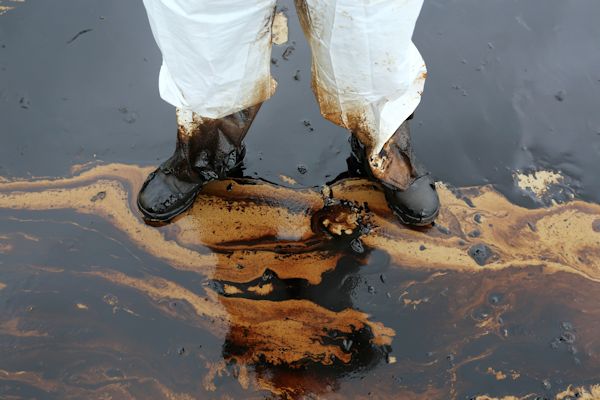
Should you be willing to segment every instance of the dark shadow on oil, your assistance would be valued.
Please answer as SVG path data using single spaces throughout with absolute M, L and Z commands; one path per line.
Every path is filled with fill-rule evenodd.
M 322 394 L 336 390 L 339 385 L 338 381 L 352 373 L 355 377 L 364 376 L 384 360 L 391 349 L 388 345 L 378 346 L 373 343 L 373 333 L 368 326 L 360 328 L 349 327 L 351 331 L 346 333 L 323 324 L 320 339 L 323 346 L 337 346 L 345 353 L 351 355 L 350 362 L 344 362 L 334 357 L 329 360 L 314 361 L 321 356 L 317 354 L 306 354 L 306 358 L 295 362 L 291 365 L 285 363 L 271 364 L 264 358 L 260 358 L 250 365 L 258 376 L 269 381 L 274 385 L 292 393 L 315 394 Z M 360 308 L 360 304 L 354 304 L 353 293 L 358 281 L 362 281 L 361 270 L 365 265 L 372 250 L 365 249 L 363 254 L 357 254 L 352 251 L 348 240 L 337 240 L 330 243 L 331 251 L 338 251 L 344 253 L 333 270 L 323 274 L 321 283 L 312 286 L 307 280 L 298 278 L 290 279 L 281 279 L 273 271 L 266 269 L 262 277 L 236 286 L 242 293 L 233 295 L 222 294 L 229 297 L 240 297 L 257 301 L 307 300 L 319 306 L 335 312 L 353 308 Z M 238 339 L 244 335 L 230 335 L 231 331 L 226 337 L 223 346 L 223 358 L 234 363 L 248 352 L 260 353 L 260 349 L 249 349 L 246 343 Z M 246 289 L 259 286 L 270 284 L 274 288 L 266 297 L 254 294 Z M 314 332 L 307 331 L 307 338 L 297 337 L 298 342 L 314 340 L 312 336 Z M 287 315 L 281 315 L 281 323 L 285 325 Z M 213 282 L 217 287 L 223 282 Z

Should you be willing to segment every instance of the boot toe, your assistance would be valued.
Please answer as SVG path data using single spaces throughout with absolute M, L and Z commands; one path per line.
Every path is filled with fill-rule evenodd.
M 189 208 L 202 185 L 198 183 L 192 183 L 179 180 L 173 175 L 167 174 L 159 169 L 150 175 L 143 185 L 139 193 L 137 203 L 140 210 L 146 218 L 155 221 L 167 221 Z
M 383 187 L 389 206 L 402 221 L 403 223 L 420 226 L 432 223 L 438 215 L 440 206 L 439 199 L 433 179 L 427 174 L 416 179 L 413 184 L 403 191 L 387 187 Z

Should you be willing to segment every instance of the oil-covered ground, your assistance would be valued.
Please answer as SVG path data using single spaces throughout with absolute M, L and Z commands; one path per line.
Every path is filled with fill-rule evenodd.
M 401 225 L 387 209 L 380 188 L 348 172 L 348 133 L 321 119 L 310 89 L 310 55 L 289 0 L 278 7 L 289 16 L 289 42 L 273 49 L 273 72 L 279 83 L 277 94 L 264 106 L 247 138 L 246 178 L 210 184 L 190 211 L 168 226 L 146 226 L 134 205 L 135 195 L 147 173 L 174 150 L 175 112 L 158 97 L 157 80 L 160 61 L 141 2 L 110 0 L 0 0 L 0 399 L 230 399 L 234 398 L 553 399 L 600 399 L 600 142 L 600 23 L 600 3 L 594 0 L 502 1 L 426 1 L 414 38 L 430 67 L 426 93 L 412 123 L 416 152 L 438 180 L 443 209 L 437 225 L 413 230 Z

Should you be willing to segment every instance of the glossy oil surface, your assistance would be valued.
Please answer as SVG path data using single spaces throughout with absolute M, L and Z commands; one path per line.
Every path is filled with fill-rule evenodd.
M 173 109 L 159 99 L 156 81 L 160 60 L 140 1 L 2 1 L 11 8 L 0 19 L 0 398 L 393 398 L 454 399 L 514 396 L 518 398 L 586 396 L 600 383 L 600 206 L 600 182 L 595 175 L 600 166 L 600 51 L 599 4 L 594 1 L 502 2 L 426 1 L 414 38 L 430 67 L 426 93 L 412 125 L 417 154 L 439 181 L 444 209 L 436 226 L 420 229 L 404 228 L 388 210 L 378 186 L 345 175 L 349 150 L 346 132 L 321 119 L 310 89 L 309 54 L 290 2 L 281 3 L 290 19 L 290 42 L 273 50 L 273 72 L 279 83 L 278 93 L 263 107 L 247 139 L 246 179 L 211 184 L 190 212 L 165 227 L 145 226 L 132 202 L 146 174 L 173 151 L 175 133 Z M 548 178 L 537 195 L 516 185 L 515 171 L 553 171 L 561 178 Z

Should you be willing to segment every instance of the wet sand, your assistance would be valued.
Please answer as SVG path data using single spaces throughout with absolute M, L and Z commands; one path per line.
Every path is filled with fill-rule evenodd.
M 451 6 L 427 1 L 415 38 L 430 66 L 428 91 L 413 123 L 417 152 L 438 178 L 443 210 L 435 226 L 413 229 L 401 225 L 386 207 L 380 187 L 347 172 L 347 134 L 319 118 L 309 87 L 308 53 L 291 6 L 288 10 L 291 42 L 275 48 L 273 70 L 279 81 L 278 94 L 264 106 L 248 138 L 247 178 L 209 184 L 191 210 L 166 227 L 145 225 L 134 205 L 135 194 L 148 172 L 171 151 L 175 135 L 172 109 L 159 101 L 155 81 L 159 61 L 139 3 L 60 1 L 52 5 L 31 0 L 0 3 L 0 41 L 0 100 L 1 125 L 0 200 L 0 398 L 53 399 L 77 398 L 152 399 L 256 398 L 533 399 L 600 398 L 600 213 L 596 171 L 600 165 L 600 121 L 594 109 L 600 90 L 594 68 L 600 59 L 589 35 L 599 30 L 589 16 L 599 11 L 597 2 L 549 2 L 543 10 L 526 4 L 493 5 L 462 0 Z

